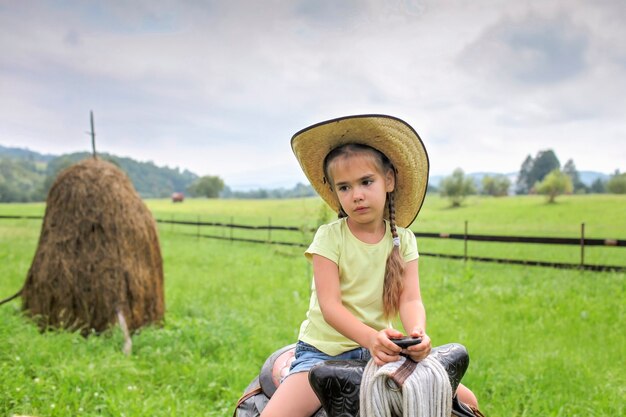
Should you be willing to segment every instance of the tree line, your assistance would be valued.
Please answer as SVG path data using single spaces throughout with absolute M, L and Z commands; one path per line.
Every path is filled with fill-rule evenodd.
M 193 197 L 224 198 L 245 198 L 249 199 L 268 198 L 287 198 L 312 196 L 316 195 L 312 187 L 300 183 L 291 189 L 260 189 L 245 191 L 234 191 L 218 176 L 199 176 L 187 170 L 182 171 L 178 168 L 160 167 L 151 162 L 141 162 L 128 158 L 102 153 L 97 156 L 116 165 L 127 174 L 139 195 L 144 198 L 166 198 L 178 191 Z M 4 147 L 0 145 L 0 202 L 23 202 L 44 201 L 50 188 L 61 171 L 82 160 L 93 156 L 86 152 L 67 154 L 59 156 L 45 155 L 25 149 Z
M 429 183 L 428 192 L 437 192 L 450 199 L 452 206 L 459 206 L 468 195 L 479 194 L 500 197 L 512 194 L 545 194 L 549 201 L 554 201 L 558 195 L 569 193 L 626 193 L 626 175 L 616 171 L 607 181 L 597 178 L 589 187 L 582 182 L 573 160 L 568 160 L 562 168 L 556 154 L 551 150 L 542 150 L 534 158 L 528 155 L 522 163 L 514 184 L 506 175 L 485 175 L 477 182 L 465 175 L 461 168 L 457 168 L 450 176 L 443 179 L 438 187 Z M 106 154 L 98 156 L 116 165 L 128 175 L 138 193 L 144 198 L 168 198 L 175 192 L 182 192 L 194 197 L 251 199 L 308 197 L 317 195 L 310 185 L 298 183 L 291 189 L 259 189 L 244 191 L 234 191 L 218 176 L 199 176 L 187 170 L 182 171 L 178 168 L 158 167 L 152 162 L 139 162 L 133 159 Z M 44 155 L 24 149 L 0 147 L 0 202 L 21 202 L 44 201 L 48 191 L 60 171 L 92 155 L 85 152 L 68 154 L 60 156 Z
M 48 156 L 25 150 L 16 153 L 16 148 L 8 148 L 0 147 L 0 202 L 21 202 L 44 201 L 50 188 L 61 171 L 81 160 L 92 157 L 90 153 L 85 152 L 68 154 L 60 156 Z M 158 198 L 169 197 L 173 191 L 185 190 L 200 177 L 187 170 L 182 171 L 178 168 L 158 167 L 152 162 L 139 162 L 132 159 L 103 153 L 97 156 L 116 165 L 127 174 L 140 196 L 146 198 Z
M 539 151 L 535 158 L 528 154 L 522 164 L 513 188 L 510 179 L 503 175 L 487 175 L 482 178 L 480 186 L 476 184 L 473 179 L 466 176 L 461 168 L 457 168 L 452 175 L 443 179 L 439 187 L 440 194 L 450 200 L 452 206 L 460 206 L 467 196 L 478 193 L 498 197 L 506 196 L 514 193 L 518 195 L 531 194 L 538 194 L 545 195 L 550 203 L 554 202 L 559 195 L 577 193 L 605 193 L 626 194 L 626 173 L 622 174 L 617 169 L 607 181 L 597 178 L 589 187 L 582 182 L 573 160 L 569 159 L 562 168 L 560 162 L 552 149 Z

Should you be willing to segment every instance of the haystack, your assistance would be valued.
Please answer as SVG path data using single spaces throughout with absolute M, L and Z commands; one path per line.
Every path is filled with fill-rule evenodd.
M 100 332 L 117 322 L 120 312 L 131 332 L 146 324 L 162 321 L 164 311 L 163 276 L 162 262 L 155 221 L 135 190 L 129 178 L 112 163 L 93 158 L 79 162 L 61 172 L 49 191 L 39 244 L 22 291 L 23 309 L 37 320 L 41 328 L 64 328 L 88 334 L 93 330 Z

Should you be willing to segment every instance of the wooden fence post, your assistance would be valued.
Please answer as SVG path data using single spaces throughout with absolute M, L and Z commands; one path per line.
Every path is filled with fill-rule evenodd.
M 271 227 L 272 223 L 271 221 L 271 217 L 268 217 L 268 237 L 267 241 L 270 242 L 271 242 Z
M 581 237 L 580 241 L 581 255 L 580 267 L 583 268 L 584 266 L 584 262 L 585 236 L 585 222 L 581 223 Z
M 231 243 L 233 240 L 233 231 L 234 219 L 231 215 L 230 222 L 230 226 L 229 224 L 230 232 L 230 237 Z
M 465 220 L 464 237 L 464 260 L 466 263 L 467 259 L 467 253 L 468 235 L 468 222 L 469 221 Z

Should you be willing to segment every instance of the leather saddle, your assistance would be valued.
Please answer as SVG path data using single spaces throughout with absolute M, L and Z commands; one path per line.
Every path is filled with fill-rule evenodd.
M 360 360 L 351 360 L 347 361 L 328 361 L 318 364 L 312 368 L 309 374 L 309 380 L 313 389 L 320 400 L 328 417 L 351 416 L 355 417 L 359 416 L 359 397 L 361 380 L 367 362 Z M 469 365 L 469 356 L 464 346 L 453 343 L 433 348 L 429 356 L 442 364 L 447 373 L 453 392 L 455 392 Z M 453 403 L 458 401 L 453 398 Z
M 311 417 L 359 417 L 359 397 L 361 380 L 367 362 L 363 360 L 344 360 L 342 361 L 325 361 L 313 367 L 309 374 L 309 380 L 313 389 L 320 400 L 322 407 Z M 254 417 L 258 416 L 276 390 L 284 376 L 288 373 L 291 363 L 294 359 L 295 344 L 291 344 L 278 350 L 268 357 L 261 369 L 259 376 L 252 381 L 237 404 L 234 416 L 239 417 Z M 433 348 L 431 356 L 440 362 L 447 372 L 454 393 L 469 365 L 469 356 L 465 347 L 459 344 L 453 343 Z M 471 410 L 457 400 L 455 395 L 453 399 L 453 416 L 476 416 Z

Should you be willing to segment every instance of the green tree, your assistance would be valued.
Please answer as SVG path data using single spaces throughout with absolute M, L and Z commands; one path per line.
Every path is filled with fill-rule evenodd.
M 463 170 L 461 168 L 457 168 L 450 177 L 445 177 L 440 184 L 440 195 L 449 199 L 453 208 L 461 205 L 463 200 L 469 195 L 475 194 L 476 190 L 473 180 L 469 177 L 465 177 Z
M 226 185 L 220 194 L 220 198 L 254 199 L 261 199 L 270 198 L 274 199 L 291 198 L 297 198 L 315 196 L 316 194 L 312 186 L 307 184 L 298 183 L 291 189 L 280 188 L 276 189 L 256 189 L 244 191 L 234 191 L 227 186 Z
M 141 162 L 125 157 L 119 157 L 105 153 L 100 153 L 97 157 L 115 165 L 127 174 L 140 196 L 145 198 L 152 197 L 162 198 L 171 196 L 172 192 L 185 190 L 198 176 L 186 170 L 181 172 L 179 168 L 159 167 L 150 161 L 146 162 Z M 49 162 L 46 171 L 47 175 L 44 186 L 46 193 L 55 180 L 59 173 L 64 169 L 82 160 L 93 157 L 88 153 L 83 152 L 79 153 L 67 154 L 53 159 Z
M 626 194 L 626 173 L 621 174 L 617 170 L 614 175 L 607 181 L 606 186 L 607 191 L 611 193 L 618 194 Z
M 91 153 L 83 152 L 61 155 L 62 156 L 44 155 L 26 150 L 15 148 L 5 148 L 0 145 L 0 180 L 5 184 L 2 188 L 2 199 L 12 201 L 44 201 L 48 191 L 60 172 L 79 161 L 92 157 Z M 173 192 L 185 190 L 199 176 L 187 170 L 182 171 L 178 168 L 158 167 L 152 162 L 140 162 L 129 158 L 119 157 L 101 152 L 97 157 L 112 163 L 117 166 L 128 175 L 138 193 L 143 197 L 169 197 Z
M 572 159 L 569 159 L 563 167 L 563 172 L 570 177 L 572 181 L 574 192 L 587 192 L 587 187 L 581 180 L 578 172 Z
M 20 202 L 41 201 L 45 198 L 42 191 L 43 175 L 42 171 L 38 169 L 35 162 L 25 159 L 18 159 L 0 158 L 0 202 Z
M 556 169 L 560 169 L 560 163 L 553 150 L 548 149 L 548 150 L 539 151 L 532 165 L 532 167 L 529 173 L 529 184 L 533 185 L 538 182 L 542 182 L 547 175 Z
M 600 178 L 596 178 L 591 185 L 589 191 L 592 193 L 596 193 L 600 194 L 602 193 L 606 193 L 606 182 L 604 181 Z
M 491 176 L 487 175 L 482 178 L 482 194 L 499 197 L 508 195 L 508 191 L 510 187 L 511 183 L 509 179 L 505 175 L 501 175 Z
M 548 203 L 554 203 L 558 195 L 568 193 L 572 193 L 573 187 L 571 178 L 566 174 L 558 169 L 554 169 L 540 182 L 535 185 L 535 189 L 537 193 L 548 196 Z
M 188 187 L 188 192 L 193 196 L 203 196 L 209 198 L 215 198 L 219 197 L 219 193 L 223 190 L 225 185 L 223 180 L 217 176 L 204 176 L 199 178 Z
M 522 164 L 517 178 L 516 185 L 516 194 L 528 194 L 534 182 L 530 182 L 530 175 L 533 165 L 534 161 L 532 157 L 528 155 Z
M 21 197 L 18 189 L 11 184 L 6 182 L 4 179 L 0 177 L 0 202 L 4 203 L 5 202 L 14 202 L 21 201 L 20 198 Z

